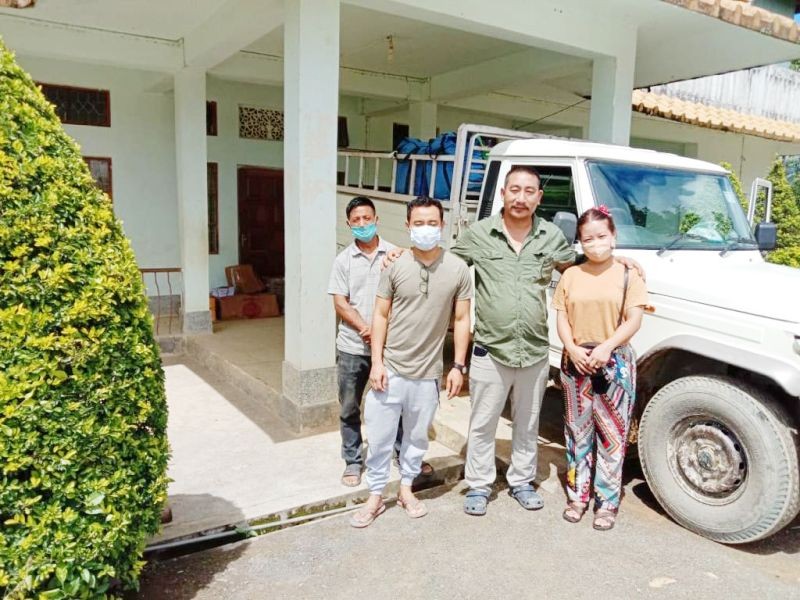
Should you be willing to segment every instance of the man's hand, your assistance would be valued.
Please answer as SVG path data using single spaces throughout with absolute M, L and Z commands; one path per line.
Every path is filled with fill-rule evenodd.
M 395 248 L 388 251 L 384 257 L 381 266 L 381 270 L 385 270 L 387 268 L 401 256 L 405 252 L 405 248 Z
M 595 370 L 590 366 L 589 353 L 587 349 L 575 344 L 574 344 L 566 348 L 570 359 L 578 372 L 584 375 L 591 375 Z
M 357 332 L 365 344 L 370 345 L 371 343 L 371 326 L 364 326 Z
M 593 372 L 594 371 L 605 366 L 609 362 L 613 348 L 604 343 L 595 347 L 588 356 L 588 363 Z
M 446 380 L 446 389 L 448 400 L 458 395 L 463 385 L 463 374 L 457 368 L 452 368 L 448 374 Z
M 645 272 L 643 268 L 638 262 L 631 258 L 622 256 L 615 256 L 615 261 L 630 269 L 635 269 L 642 278 L 642 279 L 646 281 L 646 276 Z
M 382 362 L 374 361 L 370 373 L 370 383 L 373 390 L 382 392 L 387 390 L 388 385 L 388 374 Z

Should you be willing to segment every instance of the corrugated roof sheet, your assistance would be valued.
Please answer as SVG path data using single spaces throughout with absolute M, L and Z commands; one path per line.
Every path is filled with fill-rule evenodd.
M 745 1 L 737 0 L 661 0 L 672 4 L 700 13 L 774 37 L 795 43 L 800 43 L 800 26 L 790 18 L 759 7 L 754 6 Z
M 632 102 L 634 110 L 643 113 L 685 123 L 726 131 L 746 134 L 775 140 L 800 143 L 800 124 L 741 113 L 733 110 L 719 108 L 642 90 L 633 90 Z

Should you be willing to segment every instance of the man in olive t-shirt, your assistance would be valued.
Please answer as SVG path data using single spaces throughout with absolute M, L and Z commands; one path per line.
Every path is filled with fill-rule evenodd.
M 401 479 L 398 503 L 411 518 L 423 517 L 428 510 L 412 493 L 411 484 L 420 471 L 422 459 L 428 447 L 428 432 L 439 400 L 439 382 L 443 374 L 442 351 L 451 315 L 455 304 L 454 340 L 456 361 L 447 374 L 446 386 L 449 397 L 455 396 L 461 389 L 469 337 L 470 305 L 472 285 L 469 269 L 464 261 L 439 247 L 443 223 L 443 208 L 438 200 L 422 197 L 408 203 L 407 216 L 412 248 L 381 274 L 373 315 L 371 389 L 366 396 L 364 414 L 368 443 L 366 480 L 370 490 L 369 501 L 350 519 L 353 527 L 366 527 L 385 510 L 382 493 L 389 480 L 392 445 L 401 415 L 403 423 L 403 439 L 399 458 Z

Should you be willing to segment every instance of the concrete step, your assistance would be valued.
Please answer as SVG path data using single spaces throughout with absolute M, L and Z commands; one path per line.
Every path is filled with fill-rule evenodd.
M 246 394 L 253 399 L 274 410 L 280 414 L 281 396 L 281 391 L 274 388 L 267 383 L 248 372 L 243 368 L 226 358 L 220 353 L 216 352 L 203 343 L 204 335 L 186 336 L 183 343 L 183 353 L 210 371 L 214 373 L 215 377 L 224 381 L 236 389 Z

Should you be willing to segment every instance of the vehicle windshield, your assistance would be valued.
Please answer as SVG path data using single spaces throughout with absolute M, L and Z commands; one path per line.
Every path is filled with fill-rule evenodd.
M 617 226 L 617 246 L 628 248 L 663 249 L 722 250 L 753 249 L 757 246 L 727 175 L 659 168 L 645 165 L 592 161 L 587 164 L 596 202 L 608 206 Z

